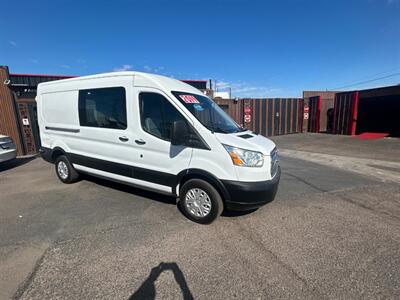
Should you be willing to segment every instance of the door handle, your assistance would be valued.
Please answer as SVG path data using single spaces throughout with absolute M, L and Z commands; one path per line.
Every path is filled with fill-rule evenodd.
M 136 143 L 140 145 L 144 145 L 146 142 L 142 139 L 138 139 L 134 141 L 136 142 Z
M 119 140 L 123 142 L 126 142 L 130 139 L 128 137 L 124 136 L 120 137 L 119 136 Z

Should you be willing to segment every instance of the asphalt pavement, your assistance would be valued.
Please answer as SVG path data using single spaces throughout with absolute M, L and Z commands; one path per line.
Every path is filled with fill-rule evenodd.
M 283 153 L 281 158 L 282 176 L 276 200 L 255 211 L 244 213 L 226 213 L 211 225 L 198 225 L 186 219 L 175 206 L 175 199 L 87 176 L 77 183 L 70 185 L 63 184 L 57 179 L 52 166 L 40 159 L 22 160 L 0 167 L 0 299 L 190 299 L 349 298 L 400 298 L 400 185 L 391 177 L 400 171 L 395 164 L 390 170 L 380 167 L 380 158 L 396 163 L 400 149 L 397 143 L 380 141 L 375 147 L 365 142 L 353 146 L 354 140 L 338 138 L 336 152 L 327 151 L 332 140 L 324 142 L 315 139 L 326 139 L 326 135 L 304 135 L 304 139 L 315 142 L 313 147 L 301 140 L 301 134 L 274 138 Z M 296 149 L 305 152 L 336 155 L 342 153 L 349 157 L 367 159 L 382 175 L 377 177 L 369 167 L 365 173 L 352 171 L 340 164 L 322 162 L 304 156 L 285 154 Z

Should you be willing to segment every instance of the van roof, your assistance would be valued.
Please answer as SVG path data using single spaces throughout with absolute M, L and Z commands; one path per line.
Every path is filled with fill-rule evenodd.
M 119 72 L 113 72 L 84 76 L 76 77 L 41 83 L 39 84 L 41 87 L 45 87 L 49 86 L 56 85 L 63 83 L 72 83 L 87 80 L 105 78 L 109 77 L 130 76 L 134 76 L 135 80 L 135 86 L 139 86 L 156 87 L 163 89 L 190 92 L 198 94 L 203 94 L 201 91 L 184 82 L 168 77 L 160 75 L 153 74 L 141 72 L 131 71 L 123 71 Z

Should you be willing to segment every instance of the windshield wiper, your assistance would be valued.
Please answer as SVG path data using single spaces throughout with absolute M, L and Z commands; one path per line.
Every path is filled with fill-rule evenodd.
M 213 133 L 214 133 L 215 130 L 214 127 L 206 125 L 204 125 L 205 127 Z
M 212 133 L 216 132 L 221 133 L 229 133 L 229 132 L 219 127 L 216 127 L 208 125 L 209 126 L 205 125 L 205 127 L 211 131 Z
M 220 127 L 214 127 L 214 131 L 221 133 L 231 133 L 231 132 L 224 129 Z

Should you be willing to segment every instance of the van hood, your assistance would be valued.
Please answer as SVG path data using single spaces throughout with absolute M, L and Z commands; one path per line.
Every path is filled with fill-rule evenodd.
M 215 133 L 216 138 L 223 144 L 229 145 L 235 147 L 242 148 L 248 150 L 258 151 L 266 155 L 270 155 L 271 151 L 276 147 L 275 143 L 265 137 L 261 135 L 256 134 L 250 131 L 246 131 L 242 132 L 229 134 L 219 133 Z

